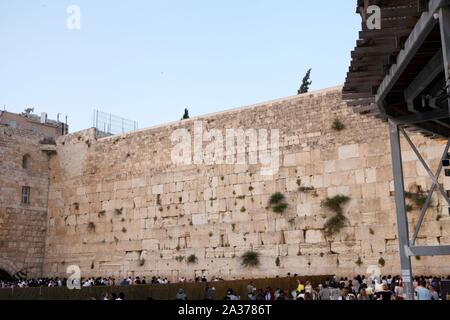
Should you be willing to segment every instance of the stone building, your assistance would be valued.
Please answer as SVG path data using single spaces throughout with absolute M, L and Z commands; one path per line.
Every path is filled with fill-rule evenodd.
M 189 278 L 202 275 L 227 278 L 256 278 L 297 273 L 304 275 L 336 274 L 341 275 L 365 274 L 370 266 L 378 266 L 384 274 L 399 274 L 397 233 L 387 123 L 355 113 L 343 102 L 341 87 L 278 100 L 106 138 L 97 138 L 95 128 L 57 138 L 57 146 L 40 145 L 39 138 L 3 127 L 0 136 L 1 171 L 0 268 L 11 274 L 21 271 L 30 275 L 65 276 L 68 265 L 80 265 L 83 276 L 163 276 L 175 280 L 182 276 Z M 255 148 L 235 148 L 235 155 L 246 155 L 247 164 L 178 164 L 173 162 L 174 143 L 170 137 L 180 128 L 194 135 L 196 123 L 201 123 L 205 134 L 214 130 L 225 133 L 230 128 L 279 130 L 279 168 L 273 176 L 261 174 L 264 164 L 247 162 Z M 404 158 L 412 224 L 419 217 L 418 206 L 422 193 L 430 188 L 431 182 L 412 153 L 405 145 Z M 435 196 L 426 227 L 420 232 L 419 243 L 435 244 L 449 242 L 449 209 L 440 198 Z M 413 260 L 416 273 L 450 274 L 450 265 L 447 257 Z M 446 143 L 415 135 L 414 140 L 431 164 L 437 165 Z M 344 226 L 326 233 L 327 222 L 338 213 L 323 205 L 324 200 L 346 195 L 350 200 L 342 205 Z M 255 267 L 243 267 L 241 257 L 247 251 L 258 252 L 260 264 Z M 283 194 L 287 208 L 275 213 L 268 200 L 276 193 Z M 21 186 L 31 186 L 30 205 L 20 204 Z M 21 167 L 23 154 L 31 155 L 31 174 Z M 211 142 L 203 142 L 203 151 Z

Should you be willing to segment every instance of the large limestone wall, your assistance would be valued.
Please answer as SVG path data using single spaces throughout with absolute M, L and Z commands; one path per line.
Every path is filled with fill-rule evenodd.
M 231 128 L 280 129 L 280 170 L 274 177 L 260 175 L 261 165 L 175 165 L 171 160 L 172 143 L 170 137 L 175 129 L 184 128 L 193 131 L 193 119 L 119 136 L 96 139 L 94 129 L 59 138 L 56 156 L 51 159 L 48 232 L 44 268 L 45 275 L 64 275 L 68 265 L 76 264 L 81 267 L 83 276 L 164 275 L 174 280 L 182 276 L 189 278 L 200 275 L 230 278 L 275 276 L 290 273 L 317 275 L 334 273 L 345 275 L 365 273 L 369 265 L 377 265 L 381 257 L 386 261 L 383 272 L 396 274 L 400 272 L 389 141 L 387 125 L 378 120 L 352 113 L 342 100 L 340 88 L 289 98 L 200 118 L 206 130 Z M 450 243 L 448 210 L 440 198 L 435 197 L 434 206 L 427 217 L 427 225 L 421 232 L 420 243 Z M 325 236 L 324 224 L 333 213 L 321 206 L 322 200 L 339 194 L 348 195 L 352 199 L 343 209 L 348 220 L 345 227 L 337 234 Z M 419 186 L 428 191 L 431 183 L 410 150 L 405 147 L 405 169 L 408 188 L 413 192 Z M 417 273 L 450 273 L 450 263 L 448 257 L 412 259 Z M 444 148 L 444 143 L 415 136 L 414 140 L 431 164 L 436 166 Z M 286 196 L 289 206 L 286 212 L 278 214 L 267 209 L 269 196 L 279 191 Z M 239 257 L 250 249 L 260 253 L 261 265 L 256 268 L 243 268 Z M 345 123 L 345 130 L 338 132 L 331 128 L 335 117 Z M 315 192 L 299 192 L 297 182 L 299 178 L 305 187 L 315 187 Z M 198 263 L 188 264 L 185 258 L 195 253 Z M 419 213 L 416 208 L 410 214 L 413 221 Z M 356 265 L 359 257 L 362 265 Z
M 48 153 L 42 150 L 46 148 L 39 143 L 42 137 L 33 133 L 11 128 L 0 126 L 0 268 L 12 275 L 18 273 L 32 277 L 41 275 L 44 256 L 45 234 L 47 222 L 47 211 L 49 168 Z M 22 205 L 22 186 L 29 186 L 31 190 L 30 205 Z M 27 153 L 30 157 L 29 168 L 25 170 L 22 166 L 22 159 Z

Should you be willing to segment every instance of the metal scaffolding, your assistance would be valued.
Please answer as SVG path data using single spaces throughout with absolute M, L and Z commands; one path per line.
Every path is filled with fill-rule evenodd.
M 438 181 L 443 169 L 443 162 L 449 159 L 450 138 L 448 141 L 443 153 L 437 172 L 434 174 L 402 126 L 391 120 L 389 122 L 392 161 L 394 178 L 397 221 L 400 251 L 400 258 L 404 288 L 406 296 L 412 300 L 414 299 L 413 282 L 411 262 L 411 257 L 416 256 L 431 256 L 450 255 L 450 245 L 446 246 L 417 246 L 416 241 L 424 220 L 427 211 L 430 206 L 432 197 L 437 188 L 450 207 L 450 200 L 447 193 Z M 400 140 L 402 134 L 414 152 L 433 182 L 425 203 L 421 211 L 421 214 L 412 237 L 410 239 L 409 222 L 405 199 L 405 191 L 403 170 L 403 166 Z

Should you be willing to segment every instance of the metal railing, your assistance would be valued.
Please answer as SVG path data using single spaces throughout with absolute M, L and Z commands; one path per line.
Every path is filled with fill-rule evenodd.
M 93 127 L 99 131 L 103 133 L 112 135 L 117 134 L 121 134 L 136 130 L 138 129 L 138 125 L 137 121 L 130 120 L 117 116 L 113 115 L 110 113 L 106 113 L 99 110 L 94 110 L 93 117 Z

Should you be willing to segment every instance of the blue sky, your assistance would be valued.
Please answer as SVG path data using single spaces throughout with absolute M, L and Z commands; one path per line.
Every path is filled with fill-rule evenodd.
M 68 116 L 72 132 L 92 126 L 92 112 L 94 108 L 138 121 L 141 128 L 180 119 L 186 106 L 192 116 L 200 115 L 296 94 L 305 71 L 311 67 L 313 84 L 311 89 L 315 90 L 343 84 L 350 61 L 350 52 L 354 47 L 361 20 L 355 12 L 357 1 L 256 0 L 169 0 L 159 1 L 131 0 L 127 1 L 81 0 L 0 0 L 0 107 L 15 112 L 20 112 L 30 105 L 38 113 L 46 111 L 52 119 L 57 113 Z M 81 30 L 70 30 L 65 26 L 68 15 L 65 11 L 69 5 L 78 5 L 81 10 Z

